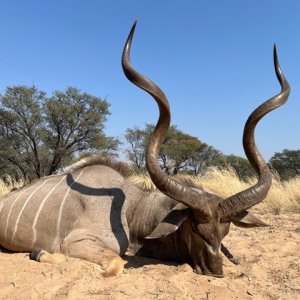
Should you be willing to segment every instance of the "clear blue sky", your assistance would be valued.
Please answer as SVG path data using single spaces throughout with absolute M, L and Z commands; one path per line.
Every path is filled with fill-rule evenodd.
M 284 149 L 300 149 L 299 117 L 300 113 L 300 1 L 254 0 L 250 1 L 232 0 L 159 0 L 144 1 L 130 0 L 53 0 L 49 1 L 27 0 L 0 1 L 0 93 L 4 94 L 6 86 L 19 85 L 35 85 L 48 93 L 74 86 L 94 95 L 107 98 L 111 105 L 110 109 L 112 114 L 106 124 L 106 134 L 123 138 L 126 128 L 143 127 L 145 123 L 155 123 L 158 114 L 156 106 L 149 96 L 131 84 L 124 76 L 121 68 L 120 59 L 123 46 L 133 21 L 139 19 L 131 53 L 133 65 L 159 85 L 167 95 L 171 105 L 172 123 L 185 132 L 195 136 L 226 154 L 244 155 L 241 140 L 244 122 L 254 108 L 281 90 L 273 69 L 272 49 L 274 41 L 277 45 L 280 64 L 292 88 L 288 104 L 265 117 L 256 130 L 257 144 L 267 160 L 275 153 Z

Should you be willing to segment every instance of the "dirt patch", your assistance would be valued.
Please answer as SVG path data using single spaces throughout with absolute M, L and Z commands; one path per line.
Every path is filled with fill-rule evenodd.
M 270 223 L 271 227 L 256 229 L 241 229 L 233 226 L 228 236 L 224 239 L 224 243 L 241 262 L 238 266 L 234 265 L 224 257 L 224 267 L 225 277 L 220 279 L 195 274 L 188 264 L 180 265 L 139 257 L 131 257 L 123 274 L 114 278 L 102 278 L 99 265 L 76 259 L 68 258 L 66 262 L 59 265 L 52 265 L 28 260 L 28 255 L 21 253 L 0 253 L 0 299 L 143 299 L 267 299 L 300 299 L 300 214 L 283 214 L 277 216 L 266 214 L 259 217 Z

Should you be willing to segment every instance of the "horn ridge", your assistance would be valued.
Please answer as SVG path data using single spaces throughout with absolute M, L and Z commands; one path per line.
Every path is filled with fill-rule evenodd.
M 159 108 L 159 118 L 152 134 L 151 134 L 146 153 L 146 163 L 147 169 L 152 180 L 158 189 L 165 194 L 177 201 L 196 209 L 206 218 L 211 217 L 211 212 L 210 208 L 207 204 L 208 199 L 214 195 L 204 192 L 201 194 L 195 190 L 184 185 L 170 177 L 161 170 L 158 163 L 158 157 L 161 146 L 167 134 L 170 124 L 171 116 L 169 103 L 164 93 L 156 84 L 133 68 L 130 61 L 130 50 L 136 23 L 136 21 L 133 25 L 125 44 L 122 56 L 122 65 L 125 76 L 133 83 L 151 95 L 157 103 Z
M 245 153 L 249 161 L 258 174 L 258 182 L 253 186 L 224 200 L 219 203 L 219 210 L 223 220 L 229 220 L 232 216 L 257 204 L 263 200 L 267 195 L 272 182 L 272 174 L 263 157 L 256 146 L 254 135 L 255 128 L 258 123 L 265 115 L 287 102 L 290 91 L 290 87 L 282 71 L 278 61 L 276 46 L 274 44 L 273 56 L 274 54 L 274 66 L 277 78 L 281 86 L 281 92 L 268 100 L 255 109 L 249 117 L 244 127 L 243 140 L 243 145 Z

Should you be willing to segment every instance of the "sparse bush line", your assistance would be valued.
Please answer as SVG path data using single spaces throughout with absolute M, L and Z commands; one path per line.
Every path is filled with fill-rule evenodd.
M 241 191 L 253 185 L 258 180 L 255 178 L 249 178 L 248 182 L 241 181 L 233 169 L 220 169 L 213 167 L 208 170 L 204 176 L 193 176 L 180 174 L 176 176 L 177 179 L 191 185 L 202 187 L 215 193 L 225 198 L 231 195 Z M 266 199 L 255 208 L 264 212 L 269 212 L 275 214 L 279 214 L 282 212 L 287 212 L 300 213 L 300 176 L 295 177 L 292 179 L 283 182 L 278 179 L 278 177 L 274 176 L 272 186 Z M 132 182 L 144 189 L 153 191 L 156 189 L 149 176 L 142 174 L 136 174 L 129 178 Z
M 21 177 L 18 179 L 15 178 L 15 177 L 8 175 L 7 175 L 2 178 L 4 179 L 0 179 L 0 196 L 2 196 L 8 193 L 14 189 L 19 189 L 26 185 L 28 183 L 25 179 Z
M 182 174 L 176 175 L 176 178 L 188 185 L 206 189 L 215 193 L 225 198 L 251 186 L 256 182 L 256 178 L 249 178 L 248 182 L 241 181 L 234 170 L 235 169 L 220 169 L 213 167 L 208 170 L 204 176 L 195 176 Z M 274 175 L 272 186 L 266 199 L 255 208 L 256 209 L 265 212 L 269 212 L 275 214 L 279 214 L 282 212 L 287 212 L 300 213 L 300 176 L 295 177 L 287 181 L 282 182 Z M 3 179 L 0 179 L 0 196 L 2 196 L 14 189 L 18 189 L 24 186 L 27 183 L 22 178 L 18 180 L 11 176 L 7 176 Z M 129 177 L 129 181 L 146 190 L 153 191 L 157 189 L 148 175 L 144 174 L 137 174 Z

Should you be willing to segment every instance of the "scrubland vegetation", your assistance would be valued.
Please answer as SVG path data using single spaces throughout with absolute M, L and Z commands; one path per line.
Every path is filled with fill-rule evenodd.
M 246 181 L 242 181 L 233 169 L 221 169 L 215 167 L 207 169 L 209 170 L 202 176 L 195 176 L 179 174 L 175 177 L 179 180 L 195 186 L 202 187 L 215 193 L 224 198 L 241 191 L 253 185 L 258 181 L 255 177 L 251 178 Z M 300 176 L 297 176 L 287 181 L 280 181 L 279 177 L 274 174 L 272 186 L 267 197 L 261 204 L 257 205 L 254 209 L 264 212 L 270 212 L 274 214 L 279 214 L 282 212 L 287 212 L 300 213 Z M 146 175 L 134 175 L 129 178 L 132 182 L 147 190 L 155 190 L 156 188 L 149 177 Z
M 8 176 L 4 176 L 4 179 L 0 179 L 0 196 L 2 196 L 8 193 L 14 189 L 18 189 L 22 187 L 28 183 L 22 178 L 19 178 L 18 180 L 11 176 L 7 175 Z
M 175 178 L 189 185 L 205 189 L 215 193 L 224 198 L 225 198 L 241 191 L 253 185 L 257 182 L 257 179 L 253 177 L 245 181 L 240 180 L 235 170 L 231 168 L 227 169 L 220 169 L 212 166 L 203 176 L 196 176 L 180 174 L 176 175 Z M 282 212 L 287 212 L 300 213 L 300 176 L 297 176 L 287 181 L 281 181 L 278 176 L 274 175 L 273 178 L 272 186 L 266 199 L 254 208 L 262 212 L 269 212 L 275 214 L 279 214 Z M 0 196 L 4 195 L 11 191 L 11 190 L 20 188 L 26 184 L 25 180 L 21 178 L 17 180 L 10 176 L 6 176 L 4 180 L 0 180 Z M 142 174 L 138 174 L 130 176 L 129 181 L 146 190 L 153 191 L 157 189 L 148 175 Z

